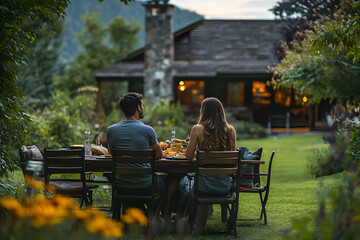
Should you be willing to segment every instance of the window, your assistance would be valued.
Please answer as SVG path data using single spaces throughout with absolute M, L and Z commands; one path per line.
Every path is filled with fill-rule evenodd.
M 262 105 L 266 105 L 271 104 L 271 95 L 267 88 L 265 83 L 264 82 L 254 81 L 252 85 L 253 103 L 255 104 Z
M 228 82 L 227 95 L 227 105 L 231 107 L 239 106 L 243 106 L 245 105 L 244 96 L 245 89 L 244 86 L 244 82 Z
M 192 111 L 197 111 L 200 106 L 202 101 L 205 97 L 204 92 L 205 82 L 203 81 L 179 81 L 178 83 L 177 94 L 177 98 L 181 103 L 182 105 L 186 105 Z

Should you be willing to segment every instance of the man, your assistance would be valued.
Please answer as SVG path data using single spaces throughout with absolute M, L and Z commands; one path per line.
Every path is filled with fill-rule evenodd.
M 138 121 L 144 117 L 144 108 L 142 100 L 143 96 L 137 93 L 126 93 L 120 100 L 120 109 L 124 112 L 126 119 L 110 126 L 107 130 L 107 138 L 110 151 L 111 148 L 132 149 L 156 149 L 156 159 L 160 159 L 162 156 L 162 151 L 160 145 L 157 140 L 156 134 L 153 128 L 144 124 L 140 121 Z M 140 176 L 128 175 L 120 175 L 116 177 L 116 184 L 122 188 L 143 188 L 150 187 L 152 182 L 151 175 Z M 149 167 L 149 164 L 140 164 L 144 167 Z

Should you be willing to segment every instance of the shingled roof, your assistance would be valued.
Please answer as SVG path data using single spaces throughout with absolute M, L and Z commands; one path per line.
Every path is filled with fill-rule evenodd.
M 271 66 L 279 62 L 276 52 L 280 45 L 283 37 L 280 31 L 280 24 L 271 20 L 201 20 L 189 26 L 174 33 L 175 41 L 175 54 L 173 66 L 174 77 L 213 77 L 219 74 L 263 74 L 267 72 L 268 66 Z M 128 55 L 127 57 L 116 64 L 98 71 L 95 75 L 96 78 L 118 78 L 143 77 L 144 69 L 144 47 Z

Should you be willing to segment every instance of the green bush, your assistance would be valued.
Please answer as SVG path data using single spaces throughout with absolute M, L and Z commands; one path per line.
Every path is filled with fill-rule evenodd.
M 316 178 L 324 176 L 330 175 L 341 172 L 345 169 L 342 167 L 344 166 L 335 164 L 331 161 L 331 157 L 332 157 L 334 153 L 331 148 L 327 149 L 315 149 L 311 150 L 309 158 L 307 162 L 307 167 L 311 175 L 312 175 Z
M 149 109 L 148 108 L 145 102 L 145 115 L 143 121 L 145 121 L 143 122 L 152 126 L 158 125 L 167 126 L 184 126 L 188 125 L 186 117 L 181 106 L 179 102 L 177 103 L 170 103 L 167 101 L 161 101 L 160 103 L 155 105 Z
M 38 109 L 31 112 L 30 115 L 32 120 L 27 127 L 27 134 L 25 140 L 24 145 L 37 145 L 41 150 L 45 147 L 52 148 L 64 147 L 73 144 L 82 144 L 84 140 L 84 131 L 88 130 L 94 133 L 99 130 L 94 126 L 95 110 L 94 112 L 95 104 L 94 97 L 87 95 L 79 95 L 74 99 L 70 99 L 68 95 L 62 92 L 58 92 L 53 97 L 52 104 L 42 110 Z
M 239 121 L 238 122 L 234 122 L 230 123 L 235 129 L 235 130 L 237 134 L 237 139 L 252 138 L 259 138 L 266 137 L 267 135 L 264 129 L 260 124 L 251 122 Z
M 157 135 L 158 141 L 163 141 L 172 139 L 171 138 L 171 131 L 174 130 L 175 130 L 176 134 L 175 137 L 179 139 L 186 139 L 189 134 L 190 134 L 190 128 L 187 128 L 175 126 L 155 126 L 153 127 Z
M 311 218 L 307 217 L 297 220 L 293 222 L 292 230 L 284 239 L 301 239 L 305 240 L 320 239 L 341 239 L 345 240 L 360 239 L 360 201 L 359 182 L 359 172 L 356 173 L 347 173 L 342 176 L 339 186 L 331 189 L 323 189 L 318 196 L 320 197 L 319 202 L 319 208 L 315 215 L 315 226 L 310 226 Z

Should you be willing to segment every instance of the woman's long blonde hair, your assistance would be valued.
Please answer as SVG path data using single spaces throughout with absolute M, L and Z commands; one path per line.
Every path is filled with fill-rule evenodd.
M 227 122 L 225 116 L 225 112 L 222 103 L 216 98 L 211 97 L 204 99 L 201 105 L 200 114 L 198 124 L 202 124 L 204 128 L 204 137 L 202 147 L 203 150 L 208 151 L 220 151 L 233 150 L 235 147 L 231 140 L 231 127 Z

